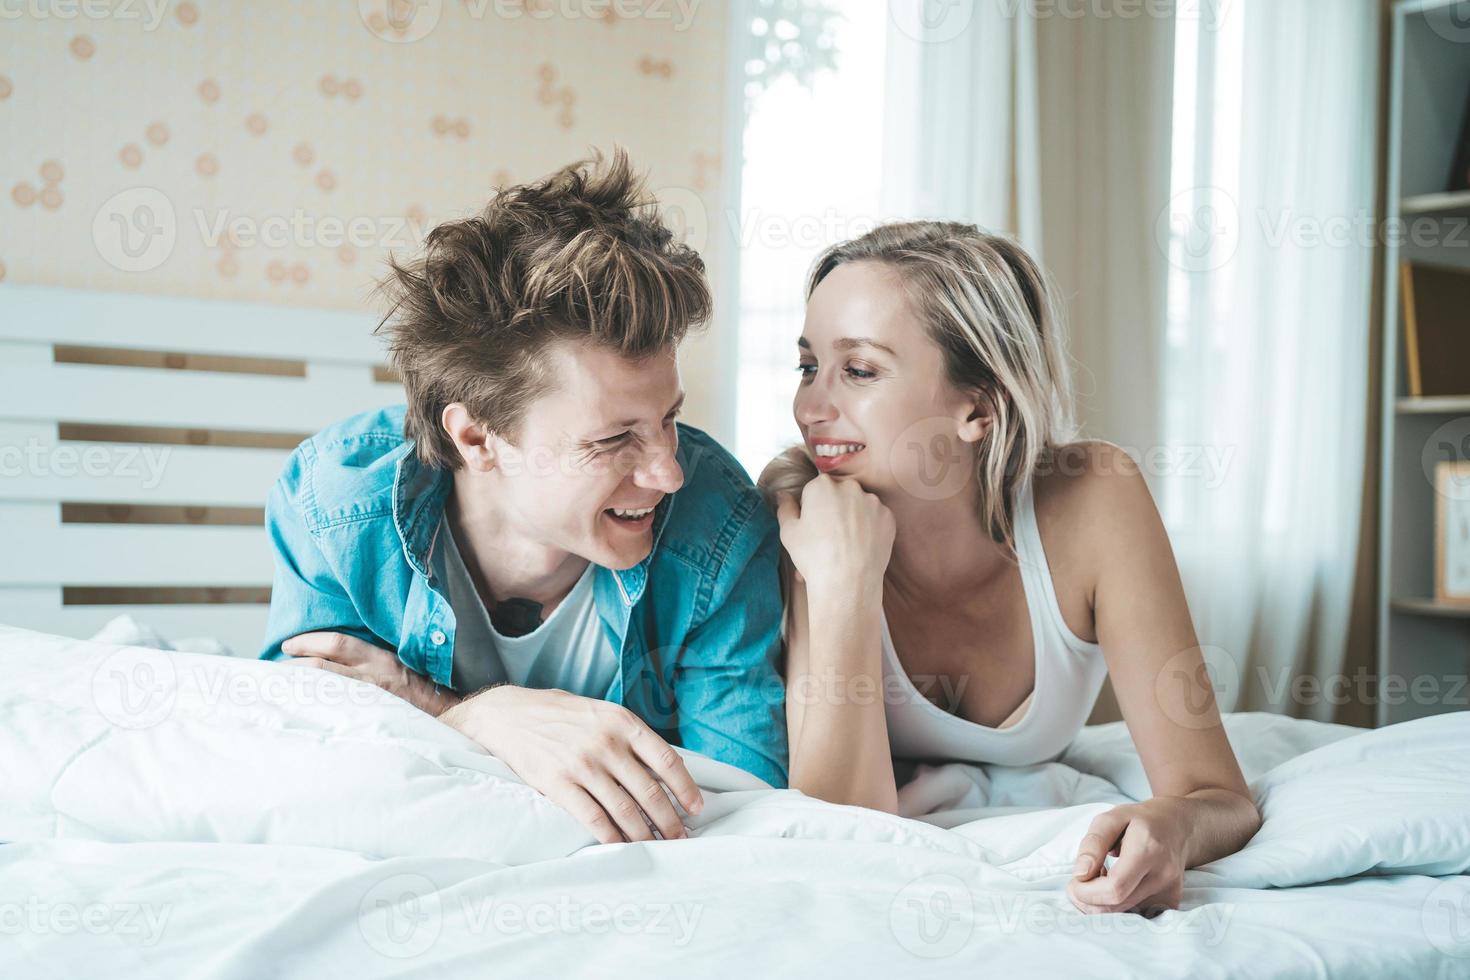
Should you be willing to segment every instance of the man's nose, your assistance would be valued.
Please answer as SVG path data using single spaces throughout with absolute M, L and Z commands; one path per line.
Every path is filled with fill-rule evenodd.
M 667 494 L 672 494 L 682 487 L 684 480 L 682 469 L 677 460 L 676 455 L 677 443 L 672 439 L 650 449 L 644 456 L 634 474 L 636 484 L 641 487 L 658 491 Z

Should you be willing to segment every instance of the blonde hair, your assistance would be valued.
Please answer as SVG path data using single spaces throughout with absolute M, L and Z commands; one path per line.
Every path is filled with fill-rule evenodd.
M 895 271 L 913 307 L 943 354 L 947 379 L 956 388 L 980 390 L 989 403 L 992 425 L 976 454 L 979 516 L 993 539 L 1014 549 L 1014 510 L 1016 498 L 1057 448 L 1075 438 L 1076 431 L 1063 328 L 1051 284 L 1036 262 L 1016 242 L 963 223 L 920 221 L 885 224 L 857 238 L 831 247 L 817 259 L 810 277 L 807 298 L 837 266 L 858 261 L 880 262 Z M 780 492 L 797 491 L 818 474 L 802 446 L 792 446 L 769 463 L 758 481 L 769 502 Z

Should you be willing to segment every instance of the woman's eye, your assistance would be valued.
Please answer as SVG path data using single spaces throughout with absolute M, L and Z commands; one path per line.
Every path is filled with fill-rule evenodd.
M 804 378 L 811 378 L 815 373 L 818 367 L 814 364 L 799 364 L 796 369 L 799 374 Z
M 596 441 L 592 444 L 597 448 L 604 449 L 614 448 L 625 440 L 628 435 L 626 432 L 619 435 Z
M 875 377 L 875 373 L 864 369 L 849 366 L 846 370 L 849 375 L 859 380 L 867 380 Z

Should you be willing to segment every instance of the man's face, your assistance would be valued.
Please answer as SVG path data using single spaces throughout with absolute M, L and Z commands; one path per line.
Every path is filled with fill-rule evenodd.
M 515 444 L 492 437 L 496 448 L 497 508 L 528 537 L 614 570 L 635 567 L 652 549 L 653 506 L 682 486 L 683 473 L 675 458 L 678 440 L 675 420 L 684 399 L 674 350 L 670 349 L 640 361 L 629 360 L 614 352 L 578 342 L 564 342 L 549 351 L 547 369 L 553 386 L 527 407 Z

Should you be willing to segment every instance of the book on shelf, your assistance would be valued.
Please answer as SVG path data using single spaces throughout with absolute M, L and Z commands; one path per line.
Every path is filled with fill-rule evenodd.
M 1470 395 L 1470 270 L 1405 261 L 1400 266 L 1404 336 L 1404 347 L 1408 394 L 1415 398 Z

